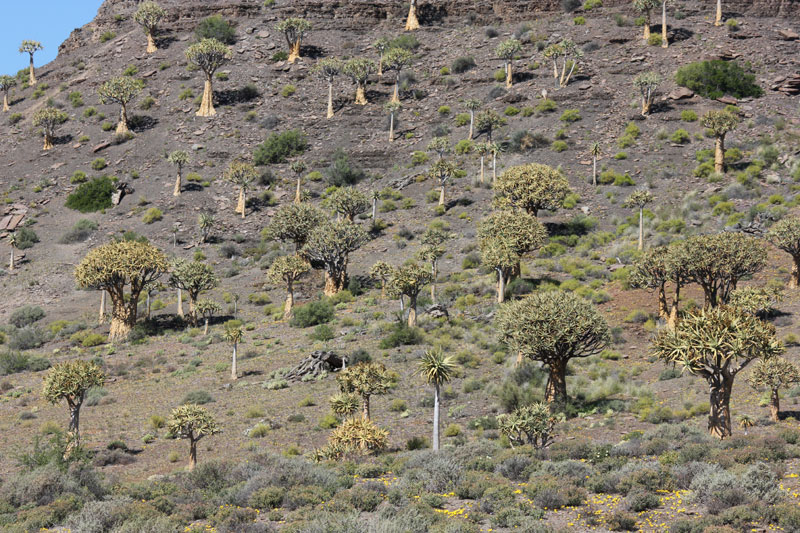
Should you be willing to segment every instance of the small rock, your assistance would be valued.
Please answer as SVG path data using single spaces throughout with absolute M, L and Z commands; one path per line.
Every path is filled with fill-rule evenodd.
M 96 153 L 107 148 L 111 146 L 111 142 L 104 142 L 100 144 L 95 146 L 92 150 L 93 153 Z
M 694 96 L 694 91 L 684 87 L 680 87 L 670 92 L 667 96 L 667 99 L 674 100 L 679 100 L 686 99 L 690 98 Z
M 734 105 L 738 104 L 738 100 L 736 98 L 729 96 L 726 95 L 717 99 L 718 102 L 728 105 Z
M 204 149 L 204 146 L 201 144 L 193 144 L 191 148 L 194 151 L 198 151 Z
M 794 31 L 789 29 L 784 29 L 777 32 L 782 39 L 791 41 L 799 39 L 800 35 Z

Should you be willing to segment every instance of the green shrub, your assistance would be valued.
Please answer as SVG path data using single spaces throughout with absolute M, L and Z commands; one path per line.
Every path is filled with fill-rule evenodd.
M 573 19 L 574 26 L 575 25 L 577 25 L 581 26 L 586 24 L 586 18 L 582 16 L 578 16 Z
M 415 327 L 409 327 L 404 323 L 399 323 L 394 325 L 393 329 L 389 336 L 381 340 L 379 346 L 383 349 L 393 348 L 404 345 L 416 345 L 421 343 L 423 339 L 422 333 L 420 329 Z
M 653 46 L 660 46 L 662 43 L 662 37 L 661 33 L 652 33 L 648 39 L 648 45 Z
M 412 51 L 418 48 L 420 44 L 416 36 L 410 33 L 406 33 L 399 36 L 393 39 L 389 43 L 389 48 L 402 48 L 407 50 Z
M 69 92 L 68 99 L 71 105 L 75 108 L 82 107 L 84 104 L 81 93 L 78 91 Z
M 100 171 L 106 168 L 107 164 L 104 158 L 96 158 L 91 164 L 91 168 L 96 171 Z
M 589 11 L 593 9 L 598 8 L 603 6 L 602 0 L 586 0 L 583 5 L 583 9 L 586 11 Z
M 64 244 L 72 244 L 85 241 L 93 232 L 97 230 L 98 226 L 95 222 L 87 219 L 81 219 L 73 225 L 73 227 L 60 237 L 59 243 Z
M 104 43 L 113 39 L 116 37 L 116 34 L 112 31 L 109 30 L 102 33 L 99 39 L 101 43 Z
M 412 160 L 411 158 L 412 165 L 417 166 L 422 165 L 428 162 L 429 158 L 428 153 L 421 151 L 414 151 L 412 154 Z
M 762 96 L 763 91 L 755 82 L 755 75 L 748 72 L 749 64 L 745 64 L 745 69 L 735 61 L 712 60 L 692 63 L 678 69 L 675 79 L 677 84 L 687 88 L 707 98 L 716 99 L 727 94 L 738 98 Z
M 275 63 L 287 60 L 289 56 L 288 52 L 284 51 L 285 50 L 280 50 L 272 55 L 271 60 Z
M 670 138 L 671 142 L 678 144 L 685 144 L 690 142 L 691 138 L 689 133 L 684 129 L 677 129 Z
M 352 164 L 349 156 L 343 149 L 339 148 L 332 155 L 333 160 L 330 166 L 326 170 L 327 180 L 330 186 L 342 187 L 348 185 L 355 185 L 366 177 L 365 172 L 360 168 Z
M 445 105 L 438 107 L 438 113 L 441 115 L 448 115 L 452 112 L 450 106 Z
M 284 488 L 271 486 L 256 490 L 250 497 L 248 504 L 252 507 L 258 509 L 273 509 L 281 507 L 286 491 Z
M 47 359 L 18 352 L 10 352 L 0 353 L 0 375 L 8 375 L 28 371 L 35 372 L 44 370 L 50 367 L 50 363 Z
M 215 401 L 213 397 L 206 391 L 202 390 L 194 390 L 196 391 L 191 391 L 186 394 L 181 401 L 181 405 L 190 404 L 194 404 L 201 405 L 213 402 Z
M 142 219 L 145 224 L 150 224 L 162 220 L 163 214 L 161 210 L 155 207 L 148 209 Z
M 17 309 L 12 313 L 8 322 L 18 328 L 28 326 L 44 318 L 46 315 L 45 311 L 38 306 L 31 306 L 27 305 Z
M 560 120 L 566 123 L 572 123 L 581 120 L 581 116 L 578 109 L 567 109 L 561 114 Z
M 568 149 L 568 145 L 565 141 L 561 140 L 557 140 L 552 143 L 551 148 L 554 151 L 559 153 L 567 150 Z
M 325 324 L 321 324 L 316 326 L 311 334 L 309 334 L 309 339 L 318 341 L 325 342 L 332 340 L 334 337 L 335 339 L 335 334 L 333 330 L 329 325 Z
M 461 113 L 456 115 L 454 119 L 455 124 L 459 127 L 463 127 L 469 125 L 471 118 L 469 113 Z
M 514 106 L 510 105 L 505 108 L 504 113 L 507 116 L 515 116 L 520 113 L 520 109 Z
M 308 147 L 308 143 L 305 134 L 298 130 L 290 130 L 282 133 L 270 135 L 262 144 L 258 145 L 254 153 L 254 164 L 259 165 L 276 164 L 285 163 L 287 159 L 302 154 Z
M 67 198 L 66 206 L 71 209 L 84 213 L 98 211 L 105 209 L 112 206 L 111 197 L 116 188 L 110 177 L 104 176 L 82 184 L 72 193 Z
M 454 148 L 454 152 L 459 155 L 464 155 L 468 154 L 472 152 L 474 148 L 474 142 L 468 139 L 463 139 L 456 144 Z
M 299 328 L 305 328 L 330 322 L 335 317 L 335 311 L 333 306 L 329 300 L 325 299 L 307 303 L 294 309 L 294 313 L 290 323 L 291 326 Z
M 535 107 L 536 112 L 541 113 L 553 112 L 557 109 L 557 105 L 555 101 L 551 99 L 544 99 L 538 103 Z
M 460 57 L 454 60 L 451 65 L 451 69 L 453 73 L 460 74 L 468 71 L 476 66 L 475 59 L 471 56 L 466 56 L 464 57 Z
M 296 86 L 290 84 L 285 86 L 284 87 L 281 92 L 282 97 L 289 97 L 295 94 L 296 90 Z
M 698 119 L 697 113 L 695 111 L 691 110 L 685 110 L 681 112 L 681 120 L 685 122 L 696 122 Z
M 16 248 L 23 250 L 31 248 L 36 243 L 40 242 L 38 236 L 32 229 L 25 227 L 21 227 L 16 230 L 15 233 L 17 241 L 16 244 Z
M 270 425 L 263 423 L 257 423 L 248 433 L 249 438 L 262 438 L 267 436 L 271 430 Z
M 236 32 L 234 26 L 219 15 L 214 15 L 204 19 L 200 22 L 195 30 L 195 34 L 198 40 L 207 39 L 215 39 L 226 44 L 233 44 L 236 40 Z

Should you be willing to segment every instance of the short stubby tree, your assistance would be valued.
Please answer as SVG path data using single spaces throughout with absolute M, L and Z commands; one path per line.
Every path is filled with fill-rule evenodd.
M 213 77 L 216 70 L 232 57 L 232 52 L 230 48 L 221 42 L 215 39 L 204 39 L 198 43 L 191 45 L 186 51 L 186 56 L 189 62 L 202 70 L 205 76 L 204 89 L 201 105 L 196 114 L 203 117 L 215 116 L 216 112 L 213 105 Z
M 730 397 L 736 375 L 752 361 L 760 358 L 766 360 L 781 354 L 784 348 L 775 335 L 775 328 L 749 313 L 730 307 L 722 306 L 704 310 L 683 318 L 674 329 L 663 329 L 655 338 L 652 348 L 652 355 L 668 364 L 675 365 L 690 373 L 701 377 L 707 381 L 710 389 L 708 430 L 711 435 L 722 439 L 731 435 Z
M 522 209 L 537 217 L 539 210 L 554 210 L 560 208 L 566 196 L 572 192 L 567 181 L 559 171 L 543 164 L 532 163 L 523 165 L 511 167 L 498 177 L 495 188 L 496 194 L 495 203 L 501 207 L 507 205 Z
M 325 283 L 324 292 L 326 296 L 332 296 L 345 288 L 347 281 L 347 271 L 350 254 L 359 248 L 369 240 L 366 230 L 361 226 L 348 221 L 328 222 L 316 228 L 309 234 L 308 240 L 300 254 L 310 261 L 313 267 L 324 269 L 325 273 Z
M 187 466 L 187 470 L 193 470 L 197 462 L 197 444 L 203 437 L 220 433 L 221 430 L 212 416 L 205 408 L 195 404 L 187 404 L 174 409 L 171 414 L 168 424 L 168 429 L 170 433 L 176 437 L 189 440 L 190 446 L 189 462 Z
M 79 424 L 81 407 L 84 401 L 86 392 L 92 387 L 101 387 L 105 381 L 105 374 L 95 363 L 82 360 L 72 360 L 56 365 L 50 369 L 44 378 L 43 389 L 43 396 L 49 403 L 56 404 L 62 400 L 66 400 L 70 411 L 70 420 L 68 428 L 68 450 L 80 444 Z
M 512 352 L 517 353 L 519 357 L 541 362 L 548 367 L 549 375 L 545 395 L 545 400 L 556 408 L 563 409 L 567 402 L 566 370 L 570 359 L 596 355 L 606 348 L 610 340 L 609 328 L 603 316 L 592 303 L 571 292 L 548 291 L 533 294 L 522 299 L 504 304 L 497 312 L 496 326 L 501 340 Z
M 144 288 L 168 270 L 168 262 L 166 256 L 157 248 L 148 243 L 133 241 L 120 241 L 106 244 L 91 250 L 76 268 L 75 277 L 79 287 L 107 291 L 112 301 L 112 317 L 108 341 L 120 341 L 126 339 L 136 323 L 139 295 Z M 125 290 L 129 285 L 130 289 L 127 295 Z

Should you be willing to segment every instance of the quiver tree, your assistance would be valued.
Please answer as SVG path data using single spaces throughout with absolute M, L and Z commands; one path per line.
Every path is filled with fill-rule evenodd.
M 391 102 L 400 102 L 399 94 L 400 82 L 400 78 L 402 70 L 411 64 L 413 60 L 413 54 L 405 48 L 396 47 L 389 49 L 384 58 L 384 70 L 393 70 L 395 73 L 395 80 L 393 94 Z
M 543 51 L 544 57 L 553 60 L 553 70 L 555 83 L 557 88 L 563 88 L 568 85 L 577 65 L 577 61 L 583 56 L 583 52 L 577 46 L 573 41 L 567 39 L 549 46 Z M 559 70 L 559 59 L 561 62 Z
M 419 22 L 417 14 L 417 0 L 410 0 L 410 5 L 405 28 L 406 31 L 413 31 L 419 28 Z
M 704 292 L 706 308 L 727 304 L 731 291 L 735 290 L 740 280 L 762 270 L 766 264 L 767 252 L 761 240 L 739 233 L 725 233 L 692 236 L 678 243 L 671 251 L 671 260 L 673 265 L 679 265 L 684 271 L 687 281 L 699 284 Z
M 599 353 L 608 345 L 610 338 L 608 325 L 603 317 L 592 303 L 571 292 L 549 291 L 530 295 L 522 299 L 502 305 L 498 310 L 496 324 L 502 342 L 521 357 L 537 361 L 548 367 L 549 375 L 545 393 L 546 401 L 562 410 L 566 405 L 567 400 L 566 379 L 567 365 L 570 359 L 591 356 Z
M 284 318 L 288 318 L 291 316 L 294 302 L 294 283 L 310 270 L 308 263 L 301 258 L 295 255 L 289 256 L 282 256 L 274 260 L 266 272 L 266 279 L 272 284 L 285 286 L 287 291 L 284 309 Z
M 395 269 L 389 282 L 389 290 L 391 294 L 401 297 L 408 296 L 409 300 L 407 324 L 410 328 L 416 326 L 417 308 L 417 302 L 419 294 L 427 283 L 428 284 L 432 278 L 430 271 L 417 263 L 410 262 Z
M 238 320 L 230 320 L 224 324 L 224 339 L 232 345 L 231 380 L 238 380 L 237 364 L 238 360 L 237 354 L 238 350 L 238 344 L 243 340 L 243 331 L 241 322 Z
M 356 394 L 361 398 L 362 420 L 370 420 L 370 398 L 374 395 L 383 395 L 389 390 L 393 381 L 391 374 L 382 363 L 368 362 L 361 362 L 342 370 L 336 378 L 342 393 Z
M 352 222 L 356 216 L 367 211 L 370 205 L 369 197 L 364 193 L 353 187 L 341 187 L 332 192 L 328 198 L 328 203 L 332 210 L 347 221 Z
M 479 157 L 480 163 L 480 172 L 479 177 L 480 183 L 485 183 L 485 161 L 486 155 L 490 153 L 490 143 L 478 143 L 475 145 L 475 149 Z
M 218 285 L 218 279 L 212 267 L 205 263 L 197 261 L 187 261 L 178 259 L 173 263 L 169 280 L 170 286 L 184 291 L 188 294 L 189 304 L 189 316 L 190 322 L 193 326 L 197 326 L 197 313 L 196 306 L 197 300 L 201 292 L 213 289 Z
M 440 389 L 442 385 L 450 381 L 454 374 L 456 367 L 456 361 L 452 355 L 446 355 L 441 348 L 431 349 L 426 351 L 419 363 L 418 372 L 428 384 L 432 385 L 434 389 L 433 424 L 432 446 L 434 451 L 439 451 L 440 409 Z
M 19 48 L 19 53 L 29 53 L 29 85 L 33 86 L 37 83 L 34 68 L 34 53 L 41 50 L 45 47 L 40 42 L 31 40 L 23 40 Z
M 450 142 L 448 138 L 443 136 L 439 136 L 432 139 L 427 146 L 427 151 L 434 153 L 438 156 L 438 160 L 442 160 L 447 154 L 451 152 L 451 147 Z
M 541 209 L 553 211 L 561 207 L 566 196 L 572 192 L 567 181 L 559 171 L 543 164 L 532 163 L 509 168 L 499 176 L 495 185 L 496 196 L 495 203 L 501 206 L 508 205 L 524 210 L 536 217 Z
M 105 381 L 105 376 L 101 368 L 92 362 L 80 360 L 71 360 L 56 365 L 50 369 L 44 378 L 43 387 L 43 398 L 52 404 L 58 404 L 62 399 L 67 401 L 70 413 L 70 420 L 68 428 L 68 446 L 64 456 L 69 456 L 71 449 L 80 445 L 79 420 L 81 407 L 87 391 L 93 387 L 101 387 Z
M 286 243 L 295 243 L 295 251 L 298 253 L 306 243 L 311 232 L 323 223 L 327 218 L 326 214 L 314 205 L 307 203 L 300 204 L 287 204 L 279 207 L 267 226 L 262 233 L 267 240 L 275 240 Z
M 327 115 L 328 120 L 334 116 L 333 97 L 333 84 L 336 76 L 341 74 L 343 66 L 343 62 L 336 58 L 323 58 L 316 63 L 314 71 L 328 86 Z
M 173 196 L 180 196 L 182 191 L 182 175 L 183 167 L 189 163 L 189 154 L 185 151 L 181 150 L 177 150 L 170 153 L 167 157 L 168 162 L 174 165 L 177 169 L 177 174 L 173 192 Z M 205 237 L 202 242 L 205 242 Z
M 675 244 L 668 246 L 660 246 L 644 252 L 635 262 L 630 278 L 631 286 L 636 288 L 655 289 L 658 295 L 658 314 L 660 318 L 666 321 L 670 328 L 674 328 L 676 323 L 681 289 L 687 282 L 684 269 L 680 260 L 674 261 L 672 257 L 679 244 Z M 667 306 L 666 283 L 671 283 L 674 289 L 671 307 Z
M 15 268 L 15 250 L 19 243 L 19 239 L 16 232 L 10 232 L 7 237 L 10 249 L 9 271 L 13 271 Z
M 739 123 L 739 118 L 734 114 L 726 110 L 711 110 L 704 115 L 701 120 L 702 126 L 711 132 L 715 139 L 715 172 L 722 173 L 725 171 L 724 153 L 725 151 L 725 138 L 728 133 L 736 129 Z
M 302 181 L 302 175 L 307 168 L 306 164 L 300 160 L 295 160 L 290 165 L 290 170 L 295 173 L 296 177 L 296 192 L 294 201 L 297 205 L 302 202 L 302 193 L 301 189 Z
M 348 393 L 340 392 L 329 398 L 329 402 L 331 407 L 331 411 L 337 416 L 348 418 L 354 417 L 360 406 L 360 397 L 354 393 Z
M 133 241 L 118 241 L 99 246 L 88 253 L 75 270 L 75 278 L 80 287 L 107 291 L 112 301 L 112 317 L 108 341 L 125 340 L 135 324 L 137 317 L 137 306 L 140 295 L 145 286 L 159 277 L 168 269 L 167 259 L 161 251 L 148 243 Z M 125 294 L 126 285 L 130 287 L 129 294 Z
M 520 263 L 524 256 L 540 248 L 545 242 L 547 238 L 547 231 L 535 216 L 521 210 L 507 209 L 495 211 L 479 223 L 478 231 L 478 242 L 484 263 L 494 269 L 497 274 L 497 303 L 503 303 L 506 284 L 521 272 Z
M 213 300 L 206 298 L 200 298 L 196 304 L 196 311 L 204 320 L 204 329 L 203 334 L 204 336 L 208 334 L 210 320 L 214 315 L 219 313 L 222 309 L 219 303 Z
M 476 126 L 479 132 L 486 132 L 488 143 L 492 143 L 494 131 L 506 124 L 506 120 L 493 110 L 489 109 L 478 114 L 476 118 Z
M 156 52 L 158 48 L 156 47 L 155 37 L 160 21 L 167 15 L 167 11 L 154 2 L 150 1 L 146 1 L 140 5 L 134 16 L 134 21 L 142 27 L 147 37 L 147 47 L 146 51 L 148 54 Z
M 445 194 L 447 182 L 456 175 L 458 169 L 453 162 L 443 159 L 438 159 L 430 168 L 429 175 L 435 179 L 440 189 L 440 193 L 438 205 L 443 207 L 445 203 Z
M 355 103 L 359 105 L 365 105 L 368 103 L 366 97 L 366 85 L 370 75 L 375 71 L 375 63 L 369 59 L 363 58 L 354 58 L 347 61 L 342 68 L 342 73 L 351 78 L 356 85 L 356 92 Z
M 761 318 L 765 317 L 770 311 L 774 309 L 775 305 L 783 299 L 783 289 L 779 287 L 756 287 L 751 285 L 737 289 L 731 292 L 728 305 Z
M 716 5 L 715 23 L 713 24 L 716 26 L 721 26 L 722 24 L 723 13 L 722 8 L 722 0 L 717 0 Z
M 339 292 L 346 286 L 349 255 L 368 241 L 367 232 L 360 226 L 348 221 L 325 222 L 312 230 L 308 236 L 308 240 L 300 253 L 311 262 L 314 268 L 322 268 L 325 272 L 325 283 L 324 292 L 325 296 L 331 296 Z
M 499 415 L 497 419 L 500 433 L 506 436 L 512 449 L 515 444 L 521 445 L 528 444 L 537 449 L 542 449 L 548 446 L 552 440 L 552 432 L 557 419 L 552 415 L 549 404 L 538 402 L 534 403 L 517 408 L 512 413 Z
M 201 212 L 198 216 L 198 226 L 201 232 L 200 243 L 203 244 L 207 243 L 210 237 L 214 227 L 215 223 L 215 218 L 213 214 L 209 212 Z
M 394 142 L 395 138 L 395 131 L 396 119 L 397 115 L 402 107 L 402 104 L 399 102 L 388 102 L 385 106 L 386 111 L 389 113 L 390 124 L 389 131 L 389 142 Z
M 635 9 L 643 14 L 644 18 L 644 28 L 643 37 L 644 41 L 648 41 L 651 34 L 650 28 L 651 24 L 651 14 L 653 9 L 657 8 L 659 4 L 659 0 L 633 0 L 633 5 Z
M 116 103 L 120 105 L 120 112 L 119 121 L 115 132 L 120 135 L 129 133 L 127 110 L 128 104 L 136 98 L 140 92 L 142 87 L 141 82 L 128 76 L 122 76 L 113 78 L 102 84 L 98 91 L 100 97 L 100 101 L 104 104 Z
M 590 149 L 590 154 L 592 158 L 592 185 L 597 187 L 597 163 L 598 159 L 601 154 L 601 148 L 599 143 L 594 142 Z
M 381 291 L 381 299 L 386 299 L 386 288 L 394 273 L 394 267 L 383 261 L 377 261 L 372 267 L 369 273 L 370 277 L 380 283 Z
M 639 220 L 638 243 L 638 250 L 642 250 L 644 234 L 643 229 L 643 219 L 645 207 L 654 200 L 654 197 L 648 190 L 640 189 L 633 192 L 625 201 L 623 205 L 625 207 L 638 209 Z
M 800 283 L 800 220 L 796 217 L 785 217 L 774 224 L 770 229 L 767 238 L 773 245 L 791 255 L 792 259 L 792 266 L 790 278 L 788 285 L 789 289 L 796 289 Z
M 44 143 L 43 150 L 52 150 L 57 128 L 68 120 L 67 114 L 56 108 L 52 107 L 46 107 L 37 111 L 33 117 L 33 126 L 42 128 L 44 139 Z
M 766 390 L 770 392 L 770 411 L 771 419 L 776 422 L 779 422 L 780 401 L 779 390 L 792 384 L 800 382 L 800 370 L 793 364 L 789 361 L 781 357 L 771 357 L 773 358 L 759 360 L 748 378 L 748 384 L 756 390 Z
M 465 107 L 469 110 L 470 116 L 469 132 L 468 139 L 471 140 L 474 138 L 475 128 L 475 115 L 476 111 L 480 108 L 482 104 L 480 100 L 474 99 L 469 99 L 464 102 Z
M 642 100 L 641 112 L 642 116 L 646 116 L 650 114 L 651 109 L 655 96 L 656 89 L 661 82 L 660 76 L 654 72 L 644 72 L 635 77 L 634 81 L 634 85 L 640 92 Z
M 389 40 L 385 37 L 381 37 L 373 45 L 379 56 L 379 60 L 377 68 L 377 75 L 382 77 L 383 73 L 383 66 L 385 53 L 389 46 Z
M 202 70 L 205 76 L 204 89 L 201 105 L 196 114 L 203 117 L 215 116 L 216 112 L 213 105 L 213 86 L 212 82 L 214 74 L 220 66 L 232 58 L 232 52 L 230 48 L 221 42 L 215 39 L 204 39 L 198 43 L 191 45 L 185 52 L 188 61 Z
M 501 43 L 496 49 L 496 54 L 500 59 L 504 61 L 504 68 L 506 76 L 506 87 L 510 89 L 513 85 L 513 60 L 522 50 L 522 44 L 519 40 L 511 38 Z
M 11 89 L 15 86 L 17 82 L 16 78 L 6 75 L 2 75 L 0 78 L 0 89 L 3 93 L 3 112 L 6 112 L 10 110 L 8 96 Z
M 297 59 L 301 57 L 301 48 L 302 40 L 306 33 L 310 31 L 312 27 L 311 23 L 303 19 L 292 17 L 282 21 L 276 26 L 276 30 L 284 34 L 290 49 L 288 60 L 289 63 L 294 63 Z
M 234 161 L 225 172 L 223 178 L 227 181 L 233 184 L 239 188 L 239 195 L 237 205 L 235 212 L 241 214 L 241 218 L 244 219 L 246 211 L 246 193 L 250 188 L 258 176 L 258 172 L 252 164 L 242 161 Z
M 661 0 L 662 14 L 662 48 L 668 48 L 669 44 L 668 37 L 668 31 L 666 13 L 666 9 L 668 0 Z
M 418 253 L 419 258 L 429 264 L 431 268 L 431 301 L 435 304 L 437 300 L 436 294 L 436 290 L 438 274 L 438 263 L 440 258 L 447 252 L 444 243 L 451 238 L 451 234 L 440 229 L 434 228 L 429 228 L 423 235 L 420 241 L 422 245 Z
M 731 435 L 730 397 L 736 375 L 752 361 L 759 358 L 766 360 L 779 355 L 783 350 L 781 343 L 776 339 L 774 326 L 763 322 L 754 316 L 733 308 L 717 307 L 684 317 L 673 330 L 667 329 L 661 330 L 653 342 L 652 354 L 668 364 L 679 365 L 682 369 L 706 379 L 710 388 L 710 410 L 708 422 L 708 430 L 710 434 L 721 439 Z
M 171 414 L 168 424 L 168 429 L 171 434 L 179 438 L 189 440 L 190 447 L 189 462 L 186 469 L 190 471 L 195 468 L 197 461 L 197 444 L 203 437 L 220 433 L 221 431 L 213 418 L 205 408 L 195 404 L 187 404 L 174 409 Z

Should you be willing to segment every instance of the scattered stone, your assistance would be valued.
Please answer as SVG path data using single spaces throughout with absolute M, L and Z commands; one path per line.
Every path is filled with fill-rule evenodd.
M 679 87 L 669 93 L 666 97 L 666 99 L 673 100 L 679 100 L 691 98 L 694 96 L 694 92 L 687 88 L 683 87 Z
M 295 367 L 286 373 L 283 378 L 289 381 L 300 381 L 306 376 L 317 377 L 323 372 L 335 372 L 343 369 L 346 363 L 346 357 L 341 357 L 330 351 L 314 351 L 310 356 L 303 360 Z
M 800 73 L 793 73 L 795 74 L 784 75 L 777 77 L 772 81 L 771 86 L 772 90 L 778 91 L 791 96 L 800 94 Z
M 800 37 L 797 32 L 789 29 L 783 29 L 777 31 L 778 35 L 784 40 L 791 41 L 798 40 Z
M 728 105 L 736 105 L 738 104 L 738 100 L 736 98 L 729 96 L 726 95 L 717 99 L 718 102 Z
M 446 318 L 449 322 L 449 313 L 447 309 L 444 305 L 440 304 L 436 304 L 426 309 L 425 313 L 433 318 Z
M 105 149 L 111 146 L 111 143 L 107 141 L 95 146 L 92 150 L 93 153 L 96 153 Z

